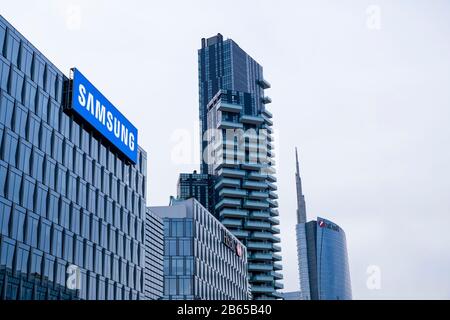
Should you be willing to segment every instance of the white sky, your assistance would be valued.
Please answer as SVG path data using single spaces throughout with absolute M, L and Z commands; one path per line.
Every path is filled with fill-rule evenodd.
M 198 96 L 197 53 L 201 38 L 220 33 L 233 39 L 264 67 L 265 77 L 273 84 L 268 93 L 274 101 L 271 106 L 277 131 L 277 154 L 285 290 L 297 290 L 298 279 L 294 229 L 296 204 L 294 172 L 295 168 L 294 146 L 299 146 L 303 183 L 309 219 L 319 215 L 337 222 L 347 233 L 354 299 L 450 298 L 450 168 L 450 86 L 450 5 L 448 1 L 381 0 L 239 1 L 64 1 L 0 0 L 0 13 L 7 19 L 67 75 L 70 67 L 77 66 L 140 130 L 140 145 L 146 149 L 149 157 L 148 205 L 165 205 L 175 192 L 178 173 L 195 169 L 198 143 Z M 178 130 L 187 130 L 191 138 L 183 144 L 193 153 L 186 165 L 174 163 L 171 155 L 177 142 L 172 139 Z M 372 290 L 367 287 L 367 267 L 377 265 L 381 271 L 381 289 Z

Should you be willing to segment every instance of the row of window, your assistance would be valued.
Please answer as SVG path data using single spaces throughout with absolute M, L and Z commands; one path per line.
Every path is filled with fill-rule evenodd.
M 79 222 L 81 216 L 90 216 L 92 220 L 85 222 L 88 226 L 92 225 L 93 235 L 85 237 L 95 242 L 98 235 L 98 227 L 100 223 L 111 228 L 117 229 L 136 240 L 142 242 L 144 237 L 143 221 L 124 208 L 106 196 L 87 187 L 82 185 L 79 180 L 74 180 L 73 188 L 76 190 L 72 192 L 77 194 L 77 202 L 73 201 L 74 199 L 67 198 L 41 184 L 28 175 L 23 174 L 19 171 L 0 162 L 0 196 L 9 200 L 16 205 L 20 205 L 27 210 L 47 219 L 64 228 L 69 229 L 77 234 L 84 234 L 84 230 L 80 228 Z M 145 205 L 141 203 L 138 211 L 145 210 Z M 82 206 L 76 203 L 82 203 Z
M 121 284 L 106 280 L 100 276 L 90 275 L 85 277 L 86 279 L 81 281 L 86 284 L 86 289 L 78 292 L 69 290 L 65 287 L 59 285 L 51 286 L 44 285 L 39 282 L 32 281 L 13 275 L 8 275 L 5 280 L 4 276 L 0 271 L 0 300 L 74 300 L 90 298 L 100 300 L 134 300 L 143 298 L 136 290 L 131 290 Z
M 165 277 L 170 276 L 190 276 L 194 275 L 194 257 L 172 256 L 166 256 L 164 259 L 164 273 Z
M 80 268 L 84 268 L 95 274 L 102 275 L 105 279 L 110 279 L 123 285 L 134 289 L 138 291 L 142 291 L 143 270 L 142 268 L 99 248 L 91 243 L 74 238 L 69 239 L 66 234 L 59 245 L 63 250 L 64 254 L 60 256 L 47 253 L 44 248 L 37 249 L 6 237 L 2 236 L 0 250 L 0 265 L 12 270 L 17 273 L 24 274 L 36 275 L 58 285 L 65 286 L 68 274 L 67 269 L 72 262 Z M 68 255 L 73 252 L 73 259 Z M 74 246 L 67 245 L 72 241 Z M 52 247 L 59 244 L 52 244 Z
M 40 151 L 40 153 L 52 158 L 52 162 L 65 166 L 68 170 L 72 171 L 82 178 L 87 182 L 95 184 L 97 188 L 102 188 L 102 192 L 110 192 L 109 185 L 102 185 L 101 172 L 113 175 L 117 181 L 122 181 L 131 188 L 137 191 L 141 197 L 145 197 L 145 176 L 139 172 L 132 166 L 125 163 L 113 153 L 100 144 L 100 157 L 93 158 L 87 153 L 75 146 L 69 139 L 33 114 L 10 101 L 2 95 L 0 95 L 0 120 L 2 135 L 2 144 L 6 144 L 3 150 L 3 157 L 10 159 L 13 163 L 19 155 L 16 154 L 18 141 L 22 141 L 29 153 L 32 148 Z M 87 141 L 96 141 L 94 137 L 88 138 Z
M 74 240 L 76 235 L 78 243 L 96 244 L 98 250 L 104 249 L 115 254 L 124 259 L 138 265 L 142 265 L 143 261 L 143 253 L 142 236 L 136 240 L 125 234 L 125 233 L 102 220 L 97 218 L 94 214 L 88 214 L 73 207 L 64 213 L 59 213 L 55 210 L 55 215 L 53 221 L 26 210 L 5 200 L 0 199 L 0 231 L 2 235 L 10 237 L 58 257 L 66 259 L 71 262 L 79 263 L 73 256 L 74 252 L 73 248 L 75 244 Z M 57 218 L 58 215 L 60 221 L 59 224 L 54 222 Z M 87 265 L 87 269 L 91 270 Z
M 9 68 L 9 61 L 11 65 L 10 69 L 19 74 L 21 78 L 28 77 L 38 86 L 42 88 L 53 98 L 60 102 L 62 99 L 62 88 L 63 76 L 56 71 L 52 66 L 46 63 L 42 57 L 38 54 L 26 43 L 20 40 L 20 38 L 9 29 L 7 30 L 0 24 L 0 51 L 2 54 L 2 60 Z
M 218 287 L 212 286 L 210 282 L 205 281 L 198 277 L 194 277 L 195 294 L 198 299 L 205 300 L 247 300 L 248 296 L 246 290 L 230 285 L 217 288 Z

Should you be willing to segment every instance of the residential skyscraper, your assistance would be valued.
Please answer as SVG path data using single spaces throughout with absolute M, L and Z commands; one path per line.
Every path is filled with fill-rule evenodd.
M 321 218 L 312 221 L 306 222 L 306 216 L 305 201 L 302 189 L 299 167 L 298 154 L 296 149 L 296 175 L 297 197 L 298 206 L 297 211 L 297 216 L 298 222 L 296 226 L 298 258 L 301 299 L 306 300 L 351 300 L 352 296 L 346 239 L 345 232 L 336 224 L 328 220 Z M 285 297 L 291 297 L 296 295 L 287 293 Z
M 275 169 L 272 114 L 267 107 L 272 100 L 264 94 L 264 90 L 270 88 L 270 84 L 263 78 L 263 68 L 231 39 L 224 40 L 221 34 L 207 39 L 202 39 L 202 47 L 199 51 L 200 116 L 202 140 L 202 173 L 208 173 L 214 177 L 215 206 L 212 213 L 241 241 L 246 245 L 249 253 L 249 261 L 248 268 L 253 298 L 258 299 L 275 299 L 281 297 L 277 290 L 284 287 L 279 281 L 282 277 L 281 272 L 278 218 Z
M 220 33 L 217 35 L 201 41 L 201 48 L 198 52 L 199 88 L 199 108 L 201 152 L 200 159 L 202 159 L 201 172 L 206 174 L 207 170 L 207 165 L 203 160 L 203 152 L 207 146 L 207 142 L 203 140 L 204 134 L 208 127 L 207 122 L 208 105 L 213 97 L 221 90 L 233 90 L 247 93 L 244 99 L 253 100 L 249 106 L 255 114 L 261 112 L 265 103 L 271 103 L 269 98 L 264 99 L 264 89 L 270 88 L 270 84 L 263 79 L 263 68 L 243 50 L 231 39 L 224 40 Z
M 244 245 L 229 231 L 205 208 L 196 199 L 192 198 L 188 200 L 172 200 L 171 205 L 162 207 L 150 207 L 149 210 L 154 214 L 159 216 L 164 222 L 164 240 L 165 244 L 164 257 L 164 276 L 165 286 L 164 299 L 173 300 L 247 300 L 249 296 L 249 289 L 247 267 L 247 251 Z
M 69 108 L 69 92 L 74 93 L 73 86 L 76 81 L 83 81 L 83 88 L 87 89 L 88 81 L 78 76 L 74 68 L 69 78 L 62 72 L 0 15 L 0 280 L 0 299 L 20 300 L 84 299 L 91 300 L 112 300 L 145 299 L 143 280 L 145 264 L 143 231 L 145 219 L 147 162 L 146 152 L 137 146 L 137 135 L 127 140 L 131 157 L 122 153 L 112 141 L 84 118 Z M 89 83 L 90 93 L 104 102 L 104 97 Z M 113 116 L 125 118 L 113 107 L 107 111 Z

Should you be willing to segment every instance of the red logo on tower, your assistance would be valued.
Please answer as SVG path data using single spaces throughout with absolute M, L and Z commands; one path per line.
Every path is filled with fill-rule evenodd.
M 236 252 L 239 257 L 242 257 L 243 253 L 243 251 L 242 247 L 238 242 L 236 245 Z
M 319 222 L 319 226 L 322 228 L 326 226 L 325 222 L 322 220 Z

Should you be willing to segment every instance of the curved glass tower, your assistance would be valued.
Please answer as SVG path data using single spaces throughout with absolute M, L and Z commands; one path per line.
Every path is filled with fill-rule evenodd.
M 315 221 L 307 222 L 305 200 L 302 190 L 302 184 L 299 169 L 298 153 L 296 149 L 296 175 L 297 197 L 298 206 L 297 213 L 297 218 L 298 222 L 296 226 L 300 289 L 301 293 L 300 298 L 303 300 L 352 300 L 352 295 L 345 233 L 339 226 L 332 222 L 323 218 L 319 218 Z
M 345 233 L 339 226 L 328 220 L 319 217 L 316 221 L 311 221 L 306 224 L 307 254 L 308 259 L 310 296 L 311 300 L 352 300 L 352 295 Z

